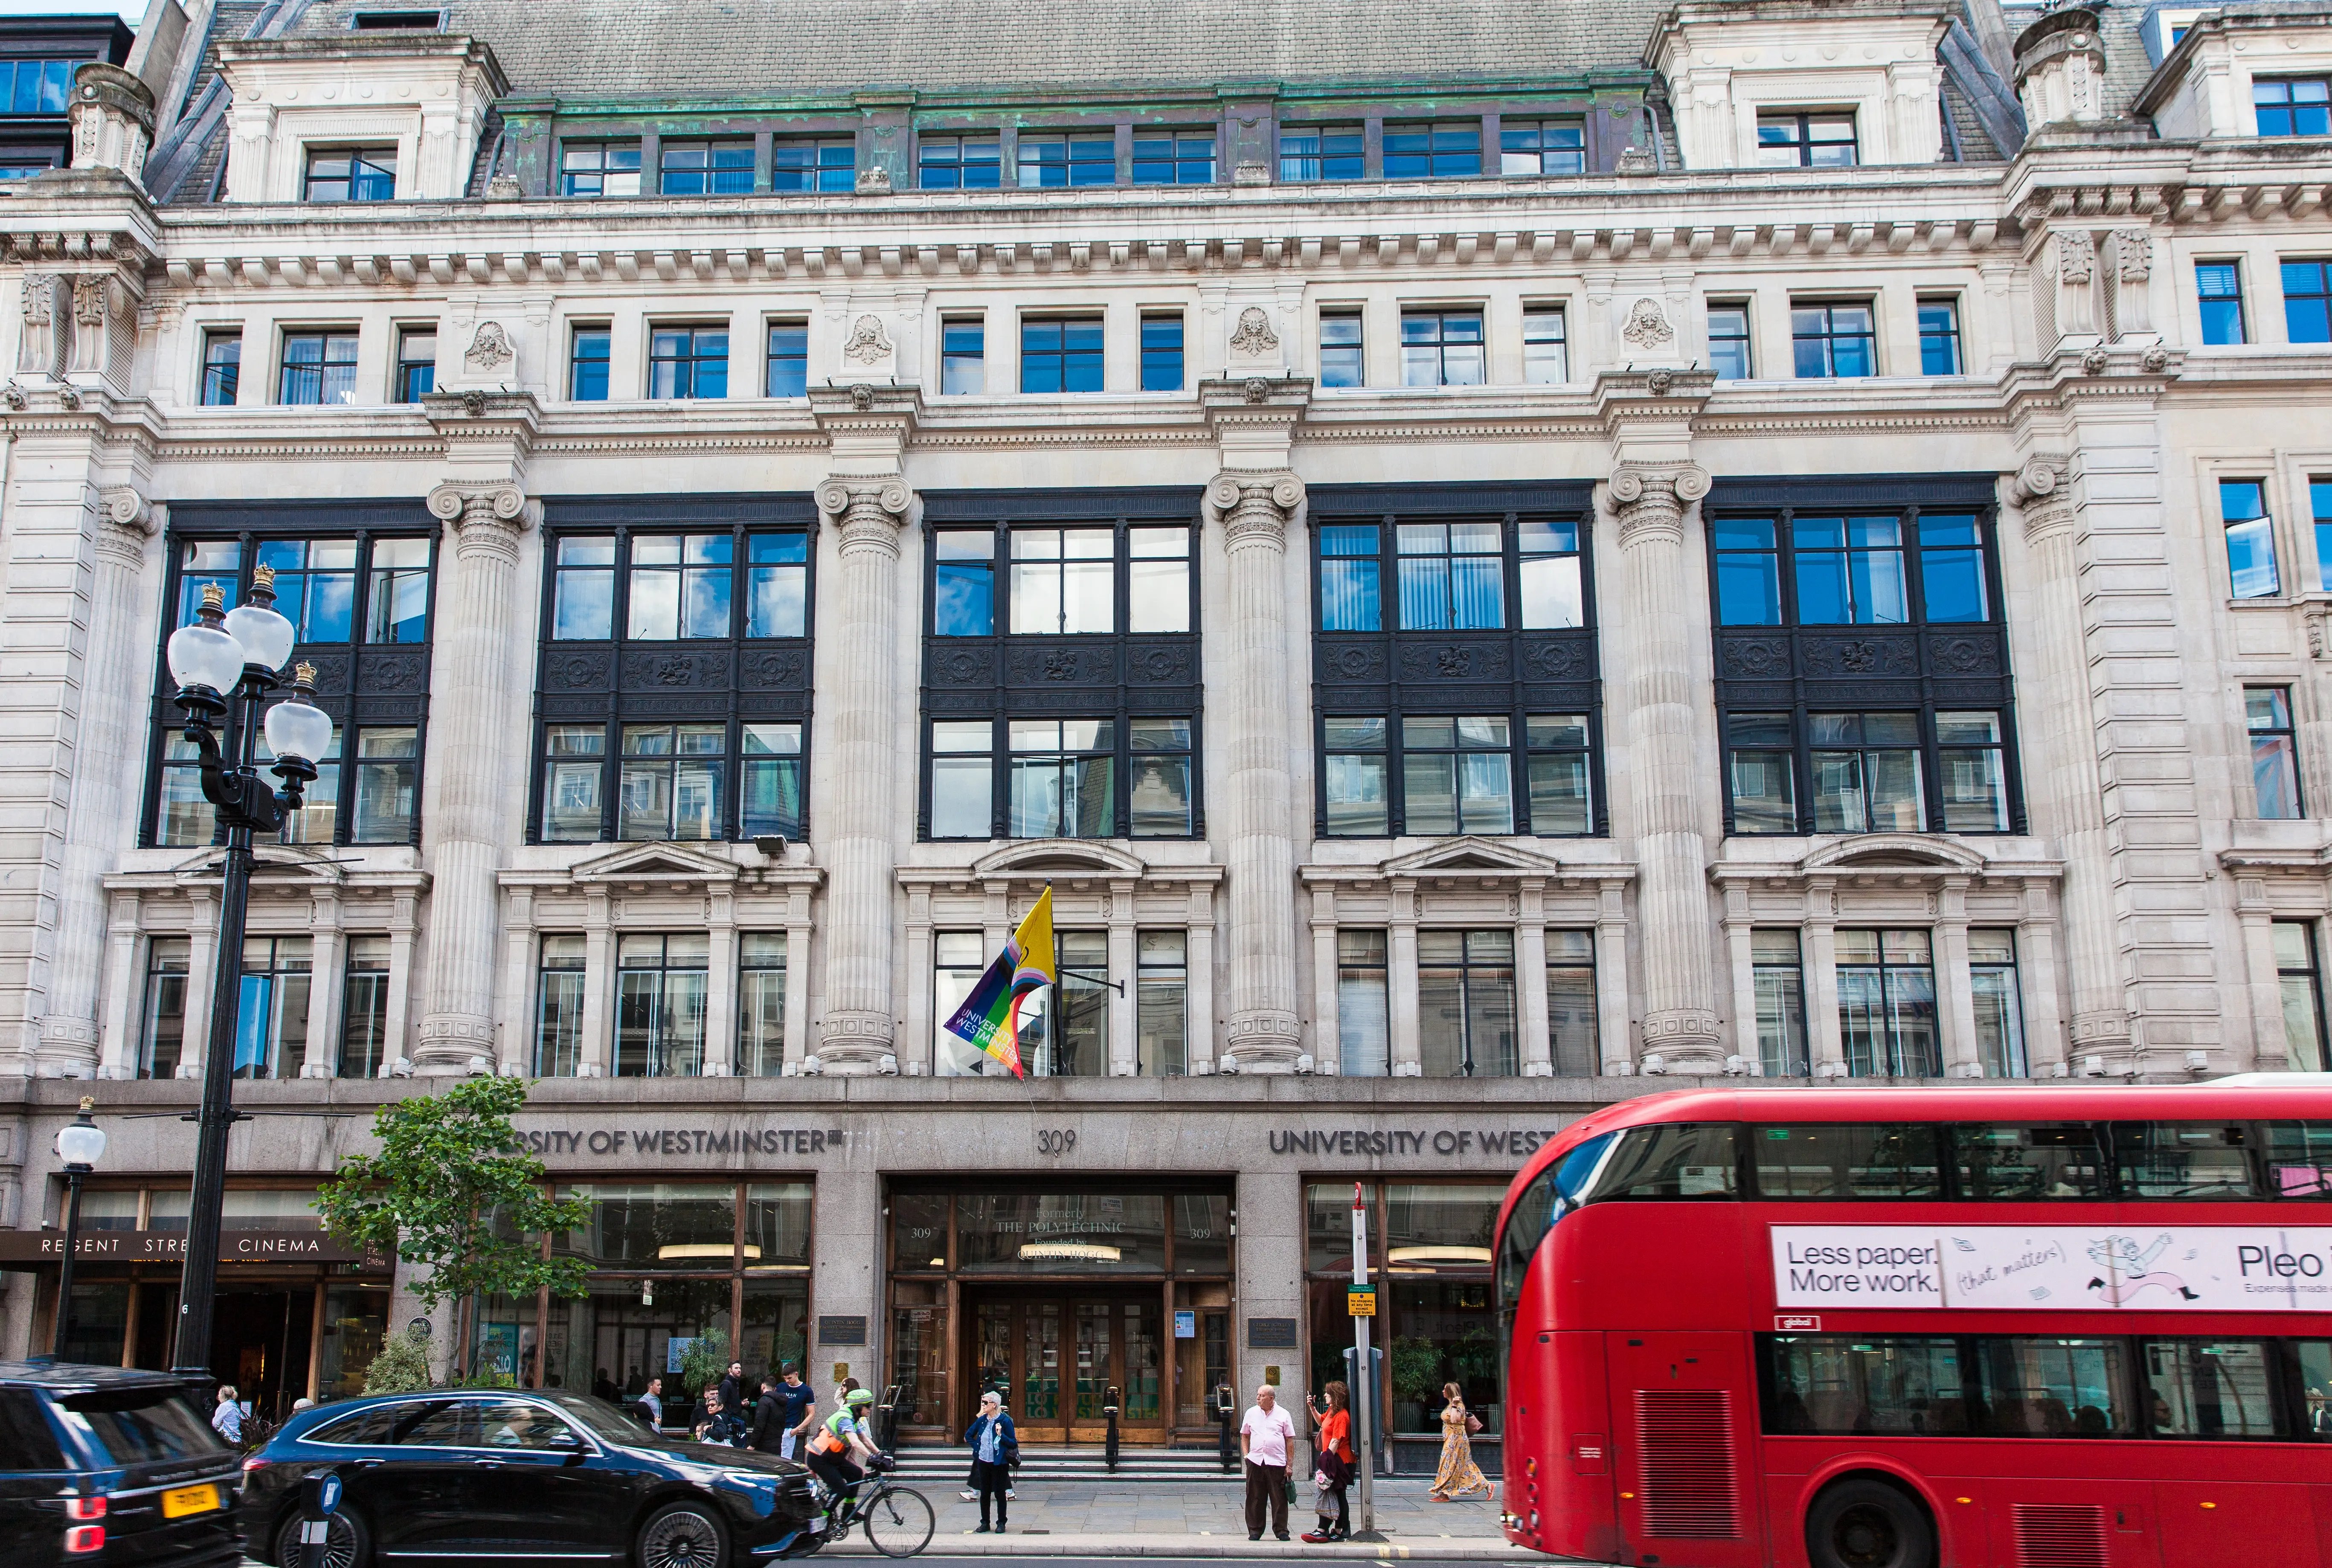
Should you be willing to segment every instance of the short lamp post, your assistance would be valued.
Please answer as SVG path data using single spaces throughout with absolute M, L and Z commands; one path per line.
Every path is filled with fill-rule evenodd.
M 74 1264 L 78 1243 L 79 1214 L 84 1181 L 102 1156 L 107 1134 L 92 1123 L 93 1098 L 83 1096 L 75 1120 L 58 1133 L 54 1146 L 67 1182 L 63 1252 L 55 1315 L 53 1356 L 63 1360 L 70 1339 Z
M 304 663 L 293 671 L 289 697 L 261 712 L 293 648 L 295 627 L 273 608 L 273 571 L 263 564 L 255 569 L 249 603 L 223 614 L 224 595 L 217 584 L 205 585 L 196 622 L 173 633 L 166 659 L 178 687 L 175 700 L 186 717 L 184 738 L 198 751 L 202 789 L 226 831 L 215 977 L 203 1067 L 204 1077 L 173 1371 L 193 1377 L 207 1376 L 228 1134 L 236 1117 L 232 1102 L 247 899 L 254 834 L 274 834 L 302 804 L 303 787 L 317 776 L 316 760 L 329 754 L 332 720 L 311 702 L 315 672 Z M 262 733 L 275 760 L 269 771 L 284 781 L 281 794 L 259 776 L 256 748 Z

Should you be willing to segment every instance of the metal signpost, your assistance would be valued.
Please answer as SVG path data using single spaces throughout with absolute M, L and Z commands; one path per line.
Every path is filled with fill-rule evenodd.
M 303 1511 L 300 1536 L 301 1563 L 292 1568 L 328 1568 L 331 1517 L 340 1499 L 342 1484 L 339 1475 L 328 1472 L 316 1478 L 310 1491 L 309 1507 Z
M 1374 1430 L 1375 1394 L 1370 1342 L 1371 1321 L 1375 1314 L 1375 1288 L 1370 1280 L 1366 1206 L 1363 1188 L 1357 1182 L 1352 1214 L 1353 1275 L 1347 1302 L 1352 1313 L 1354 1347 L 1351 1419 L 1360 1496 L 1357 1539 L 1377 1540 L 1373 1513 Z

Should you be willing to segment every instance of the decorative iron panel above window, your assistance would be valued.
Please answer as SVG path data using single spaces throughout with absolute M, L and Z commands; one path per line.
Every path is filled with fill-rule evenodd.
M 803 834 L 807 781 L 816 509 L 808 495 L 558 498 L 545 502 L 544 568 L 537 697 L 538 744 L 529 827 L 530 842 L 722 840 Z
M 1202 677 L 1198 626 L 1199 494 L 1184 489 L 924 492 L 922 511 L 928 546 L 922 693 L 924 758 L 922 827 L 924 837 L 1186 837 L 1202 831 L 1196 784 Z
M 2013 695 L 1996 556 L 1995 481 L 1988 474 L 1938 474 L 1830 480 L 1718 480 L 1703 506 L 1710 544 L 1716 696 L 1725 746 L 1727 831 L 1743 833 L 2022 832 L 2014 733 Z
M 176 502 L 171 508 L 162 638 L 195 619 L 205 585 L 218 584 L 230 608 L 247 598 L 256 567 L 274 571 L 275 608 L 295 626 L 294 660 L 315 666 L 316 703 L 334 719 L 333 746 L 282 839 L 319 846 L 417 843 L 419 789 L 427 719 L 438 525 L 417 502 Z M 215 814 L 202 796 L 196 752 L 178 735 L 184 722 L 171 699 L 175 690 L 158 650 L 141 844 L 195 847 L 214 842 Z
M 1314 567 L 1314 703 L 1322 764 L 1316 813 L 1322 835 L 1365 837 L 1461 833 L 1599 834 L 1606 829 L 1599 780 L 1601 694 L 1590 559 L 1591 487 L 1581 483 L 1530 485 L 1321 486 L 1312 490 L 1309 509 Z

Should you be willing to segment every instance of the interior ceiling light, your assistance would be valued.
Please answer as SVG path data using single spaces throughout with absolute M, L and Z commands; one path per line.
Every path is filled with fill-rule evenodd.
M 1392 1248 L 1389 1254 L 1389 1261 L 1397 1264 L 1467 1264 L 1486 1265 L 1492 1262 L 1494 1255 L 1489 1248 L 1466 1246 L 1428 1245 Z
M 728 1258 L 733 1257 L 736 1249 L 731 1244 L 698 1243 L 694 1244 L 670 1244 L 658 1248 L 657 1257 L 660 1261 L 680 1260 L 702 1258 Z M 757 1259 L 761 1254 L 758 1245 L 748 1243 L 743 1247 L 743 1256 L 748 1260 Z

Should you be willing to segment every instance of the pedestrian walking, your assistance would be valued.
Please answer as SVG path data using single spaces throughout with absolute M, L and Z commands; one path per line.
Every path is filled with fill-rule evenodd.
M 742 1416 L 750 1401 L 750 1394 L 741 1362 L 732 1361 L 717 1385 L 725 1409 L 732 1415 Z
M 1245 1516 L 1250 1541 L 1260 1540 L 1267 1506 L 1274 1535 L 1278 1541 L 1288 1541 L 1288 1466 L 1295 1433 L 1292 1420 L 1285 1411 L 1276 1407 L 1276 1391 L 1270 1384 L 1258 1387 L 1255 1404 L 1245 1415 L 1238 1436 L 1245 1462 Z
M 978 1494 L 982 1518 L 976 1533 L 990 1533 L 990 1502 L 994 1503 L 994 1533 L 1006 1533 L 1010 1467 L 1018 1460 L 1017 1433 L 1011 1416 L 1003 1410 L 999 1393 L 990 1391 L 982 1394 L 979 1414 L 966 1430 L 964 1440 L 972 1448 L 971 1481 Z
M 1443 1384 L 1445 1402 L 1441 1416 L 1444 1441 L 1436 1477 L 1429 1495 L 1435 1501 L 1450 1501 L 1455 1495 L 1479 1490 L 1488 1496 L 1492 1487 L 1471 1456 L 1470 1435 L 1481 1429 L 1481 1420 L 1466 1409 L 1458 1384 L 1453 1382 Z
M 810 1433 L 817 1423 L 817 1408 L 814 1391 L 803 1380 L 798 1366 L 787 1362 L 782 1369 L 783 1382 L 780 1393 L 785 1430 L 779 1451 L 781 1458 L 798 1458 Z
M 214 1413 L 210 1424 L 226 1442 L 232 1445 L 240 1445 L 243 1434 L 243 1412 L 238 1401 L 237 1391 L 234 1385 L 222 1385 L 217 1391 Z
M 664 1416 L 662 1391 L 662 1380 L 659 1376 L 650 1378 L 645 1390 L 631 1401 L 631 1410 L 652 1432 L 661 1432 Z
M 1315 1480 L 1322 1493 L 1318 1528 L 1303 1535 L 1305 1542 L 1315 1544 L 1349 1539 L 1351 1534 L 1346 1491 L 1354 1477 L 1354 1454 L 1351 1440 L 1350 1391 L 1346 1383 L 1340 1380 L 1325 1384 L 1323 1400 L 1310 1403 L 1316 1428 Z M 1327 1509 L 1330 1503 L 1333 1505 L 1333 1515 Z

